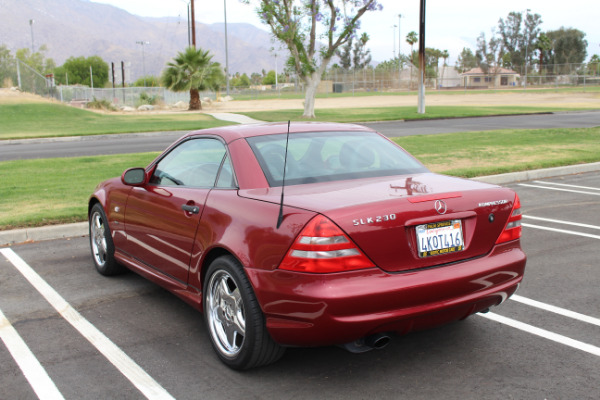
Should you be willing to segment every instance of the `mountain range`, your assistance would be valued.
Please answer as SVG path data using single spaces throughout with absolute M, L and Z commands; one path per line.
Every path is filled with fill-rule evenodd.
M 126 81 L 131 82 L 143 75 L 159 75 L 167 63 L 188 45 L 188 18 L 147 18 L 134 15 L 113 6 L 82 0 L 0 0 L 0 45 L 5 45 L 14 53 L 17 49 L 33 47 L 36 52 L 43 44 L 48 48 L 44 55 L 60 65 L 69 57 L 99 55 L 107 64 L 113 62 L 119 67 L 122 60 L 127 64 Z M 276 69 L 274 61 L 278 61 L 278 71 L 282 71 L 284 57 L 275 57 L 271 50 L 274 46 L 269 33 L 250 24 L 228 23 L 228 50 L 230 71 L 249 74 Z M 225 39 L 223 23 L 203 24 L 196 21 L 196 46 L 210 51 L 214 60 L 225 66 Z

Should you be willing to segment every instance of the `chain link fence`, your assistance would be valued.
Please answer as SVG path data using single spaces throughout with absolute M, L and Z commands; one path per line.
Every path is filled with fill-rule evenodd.
M 542 88 L 552 89 L 566 87 L 579 88 L 584 91 L 588 87 L 600 87 L 600 63 L 587 63 L 589 64 L 532 65 L 514 70 L 499 68 L 484 69 L 478 68 L 462 71 L 453 66 L 427 67 L 425 85 L 428 91 L 440 91 L 457 90 L 468 91 L 485 89 L 492 90 L 506 90 Z M 79 106 L 83 106 L 89 102 L 97 100 L 110 102 L 118 108 L 127 107 L 135 108 L 145 104 L 164 106 L 172 106 L 181 102 L 189 104 L 189 92 L 175 92 L 159 87 L 92 88 L 84 86 L 55 86 L 52 75 L 45 76 L 16 58 L 13 72 L 7 73 L 6 77 L 0 76 L 0 82 L 11 82 L 16 78 L 18 86 L 21 90 L 48 97 L 53 97 L 63 102 Z M 401 68 L 370 67 L 363 70 L 346 71 L 339 69 L 331 69 L 323 76 L 318 93 L 345 93 L 350 95 L 362 92 L 406 92 L 418 90 L 419 80 L 419 69 L 409 63 Z M 229 93 L 232 98 L 240 100 L 273 97 L 303 97 L 304 86 L 295 78 L 280 79 L 277 85 L 255 85 L 248 87 L 231 87 Z M 226 91 L 223 87 L 220 92 L 202 92 L 200 96 L 202 100 L 209 99 L 215 102 L 219 96 L 224 96 Z

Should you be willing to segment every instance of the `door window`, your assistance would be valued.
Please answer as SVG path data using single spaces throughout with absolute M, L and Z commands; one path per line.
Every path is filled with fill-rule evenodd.
M 220 140 L 209 138 L 202 138 L 185 141 L 174 149 L 161 160 L 158 163 L 150 182 L 155 185 L 168 186 L 209 187 L 214 187 L 222 164 L 226 155 L 226 149 L 224 144 Z

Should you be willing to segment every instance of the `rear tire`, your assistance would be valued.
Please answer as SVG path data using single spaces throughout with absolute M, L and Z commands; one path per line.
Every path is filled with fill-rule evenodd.
M 103 275 L 108 276 L 124 273 L 126 269 L 115 261 L 114 254 L 115 250 L 107 218 L 102 206 L 98 203 L 93 206 L 90 213 L 89 222 L 89 234 L 92 257 L 95 266 L 98 272 Z
M 222 361 L 230 368 L 240 370 L 266 365 L 274 362 L 281 358 L 284 353 L 285 349 L 273 341 L 266 328 L 264 316 L 248 280 L 239 262 L 233 256 L 223 256 L 216 259 L 210 264 L 205 278 L 203 291 L 204 301 L 204 316 L 214 350 Z

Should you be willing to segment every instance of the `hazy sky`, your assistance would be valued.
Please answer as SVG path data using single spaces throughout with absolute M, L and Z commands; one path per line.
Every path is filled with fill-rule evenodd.
M 588 59 L 594 54 L 600 54 L 600 7 L 597 0 L 572 0 L 564 1 L 534 0 L 503 0 L 495 1 L 453 0 L 428 0 L 426 4 L 426 46 L 442 50 L 447 49 L 450 53 L 450 62 L 454 61 L 464 46 L 475 50 L 476 37 L 483 31 L 489 38 L 492 29 L 497 27 L 499 18 L 505 18 L 511 10 L 525 12 L 528 7 L 532 12 L 540 14 L 543 22 L 540 28 L 544 31 L 557 29 L 562 26 L 576 28 L 585 32 L 588 43 Z M 398 26 L 394 28 L 400 21 L 401 50 L 404 55 L 410 51 L 410 47 L 405 40 L 407 33 L 413 30 L 419 32 L 419 0 L 379 0 L 383 5 L 383 11 L 370 12 L 363 16 L 362 31 L 368 33 L 371 39 L 368 45 L 375 61 L 382 61 L 392 58 L 394 51 L 398 52 L 399 38 Z M 170 16 L 179 16 L 187 22 L 187 8 L 188 0 L 91 0 L 100 3 L 107 3 L 123 9 L 135 15 L 155 17 Z M 203 23 L 224 22 L 224 2 L 219 0 L 195 0 L 196 20 Z M 257 17 L 253 7 L 241 3 L 237 0 L 225 0 L 227 4 L 227 22 L 246 22 L 266 30 Z M 402 15 L 399 22 L 398 14 Z

